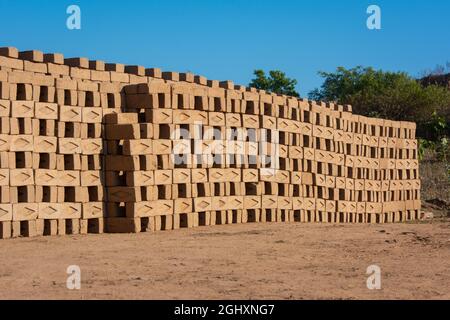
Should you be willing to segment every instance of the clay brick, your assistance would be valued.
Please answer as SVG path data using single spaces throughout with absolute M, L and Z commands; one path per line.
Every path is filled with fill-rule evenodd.
M 142 66 L 131 65 L 129 66 L 125 66 L 124 72 L 140 76 L 144 76 L 145 74 L 145 68 Z
M 16 59 L 3 56 L 0 56 L 0 67 L 5 68 L 9 68 L 13 69 L 22 70 L 24 69 L 24 62 L 25 61 Z
M 23 60 L 25 60 L 37 62 L 42 62 L 44 61 L 44 57 L 43 52 L 35 50 L 31 50 L 29 51 L 25 51 L 19 52 L 19 58 Z
M 81 186 L 102 186 L 104 180 L 101 171 L 97 171 L 91 170 L 89 171 L 81 171 L 80 176 L 81 182 Z
M 80 110 L 82 111 L 81 122 L 88 123 L 102 123 L 103 115 L 102 108 L 94 107 L 85 107 Z
M 176 199 L 172 202 L 174 202 L 173 212 L 176 214 L 185 213 L 189 213 L 193 211 L 193 203 L 192 199 Z
M 43 62 L 60 65 L 64 64 L 64 57 L 62 54 L 56 53 L 49 53 L 43 55 Z
M 90 80 L 91 78 L 91 70 L 87 69 L 80 68 L 76 67 L 71 67 L 70 70 L 70 77 L 74 78 L 75 79 Z
M 11 113 L 12 117 L 21 118 L 30 118 L 34 117 L 35 106 L 33 101 L 12 101 L 11 109 Z
M 58 203 L 39 203 L 38 206 L 38 218 L 41 219 L 50 219 L 48 220 L 60 219 L 62 214 L 62 204 Z
M 28 61 L 24 61 L 24 71 L 32 72 L 37 73 L 42 73 L 44 74 L 48 72 L 47 64 L 43 63 L 37 63 Z
M 32 169 L 11 169 L 10 172 L 10 185 L 13 186 L 22 186 L 33 185 L 35 180 L 34 179 L 34 174 Z
M 111 71 L 110 73 L 110 77 L 112 82 L 119 82 L 128 83 L 130 82 L 130 78 L 129 74 L 116 72 Z
M 202 197 L 198 198 L 194 198 L 193 201 L 194 201 L 193 208 L 195 211 L 200 212 L 210 211 L 211 210 L 212 202 L 212 198 L 210 197 Z
M 103 202 L 92 202 L 90 203 L 83 203 L 82 206 L 82 218 L 84 219 L 99 218 L 103 218 L 106 214 Z
M 59 179 L 60 174 L 57 170 L 39 169 L 38 169 L 34 171 L 35 177 L 35 184 L 39 186 L 58 186 L 60 182 Z
M 155 185 L 168 185 L 173 183 L 173 171 L 171 170 L 155 170 L 154 175 L 154 179 Z
M 9 99 L 10 95 L 10 85 L 5 80 L 4 82 L 0 82 L 0 99 L 5 99 L 7 100 L 0 100 L 1 101 L 2 101 L 2 105 L 6 103 L 7 101 L 8 103 L 10 102 L 6 99 Z
M 119 73 L 124 73 L 125 71 L 125 65 L 121 64 L 110 63 L 106 63 L 105 66 L 105 70 L 107 71 L 111 71 Z
M 11 136 L 7 134 L 0 134 L 0 151 L 9 151 L 10 149 L 11 140 Z
M 12 209 L 13 221 L 28 221 L 37 219 L 38 215 L 38 204 L 36 203 L 21 203 L 17 204 L 12 204 Z
M 1 117 L 3 118 L 0 118 L 0 133 L 3 134 L 9 134 L 10 132 L 10 119 L 5 117 Z
M 13 216 L 12 215 L 12 204 L 0 204 L 0 222 L 11 221 L 12 221 Z M 2 237 L 0 237 L 1 239 L 5 238 L 4 236 Z M 7 230 L 1 230 L 4 232 Z
M 163 215 L 172 215 L 174 211 L 174 205 L 173 200 L 157 200 L 155 201 L 150 201 L 137 203 L 133 203 L 127 204 L 126 213 L 127 217 L 151 217 Z
M 111 73 L 106 71 L 101 71 L 91 70 L 91 80 L 94 81 L 103 81 L 108 82 L 106 81 L 111 81 Z
M 150 110 L 146 110 L 146 116 L 148 121 L 154 124 L 172 124 L 174 120 L 173 114 L 173 110 L 169 109 L 152 109 Z M 176 113 L 175 116 L 177 115 Z
M 201 123 L 207 125 L 208 123 L 208 116 L 206 112 L 191 110 L 193 111 L 181 110 L 173 110 L 173 123 L 176 124 L 194 124 Z
M 153 140 L 151 139 L 142 139 L 138 140 L 127 140 L 124 142 L 123 151 L 125 155 L 135 155 L 152 154 L 153 152 Z
M 63 154 L 80 154 L 82 149 L 81 148 L 81 139 L 79 138 L 58 138 L 58 153 Z
M 43 153 L 56 153 L 58 144 L 58 138 L 56 137 L 39 136 L 35 136 L 33 139 L 34 145 L 34 152 Z
M 180 81 L 179 73 L 175 72 L 162 72 L 162 77 L 164 80 L 179 81 Z
M 181 81 L 190 82 L 188 83 L 193 83 L 194 81 L 194 75 L 191 73 L 180 73 L 179 76 L 179 80 Z
M 162 78 L 162 71 L 158 68 L 147 68 L 149 69 L 145 69 L 145 75 L 150 77 L 157 78 Z
M 187 184 L 191 183 L 191 173 L 190 169 L 174 169 L 173 172 L 173 183 L 176 184 Z
M 208 80 L 204 76 L 196 75 L 194 78 L 194 82 L 197 84 L 205 86 L 208 84 Z
M 98 60 L 90 60 L 89 63 L 89 68 L 93 70 L 101 71 L 105 71 L 105 62 Z
M 61 213 L 59 219 L 80 219 L 82 215 L 82 204 L 80 203 L 61 203 Z
M 92 155 L 101 154 L 103 151 L 103 140 L 100 138 L 97 138 L 93 139 L 82 139 L 81 142 L 81 153 L 87 155 Z
M 17 49 L 18 48 L 10 47 L 1 47 L 0 50 L 0 56 L 4 56 L 12 58 L 19 58 L 19 53 Z
M 152 171 L 134 171 L 132 172 L 127 172 L 126 177 L 126 182 L 127 186 L 150 186 L 154 185 L 154 172 Z
M 231 113 L 227 113 L 226 116 L 226 126 L 229 127 L 241 127 L 241 118 L 240 114 Z
M 276 196 L 268 195 L 264 195 L 262 196 L 261 197 L 261 208 L 270 209 L 276 209 L 278 206 L 278 197 Z
M 192 169 L 191 171 L 191 175 L 192 183 L 204 183 L 208 182 L 208 178 L 207 171 L 206 169 Z
M 10 170 L 8 169 L 0 169 L 0 186 L 9 186 L 10 180 Z
M 80 186 L 80 181 L 81 183 L 80 176 L 80 171 L 70 170 L 67 170 L 59 172 L 59 185 L 62 186 Z
M 58 105 L 55 103 L 46 103 L 36 102 L 34 105 L 34 116 L 38 119 L 50 119 L 57 120 L 58 118 Z
M 81 122 L 82 118 L 82 107 L 66 106 L 63 105 L 59 107 L 59 121 L 70 122 Z
M 64 64 L 68 65 L 68 66 L 86 69 L 89 68 L 89 60 L 86 58 L 81 57 L 77 57 L 75 58 L 68 58 L 64 59 Z
M 10 151 L 19 152 L 29 151 L 33 151 L 33 144 L 34 140 L 32 135 L 15 135 L 10 137 L 10 143 L 9 147 Z

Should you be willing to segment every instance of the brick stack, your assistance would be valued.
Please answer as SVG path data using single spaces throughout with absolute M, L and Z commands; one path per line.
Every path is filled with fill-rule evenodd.
M 351 106 L 327 105 L 235 86 L 230 82 L 216 83 L 210 82 L 207 88 L 196 83 L 187 84 L 173 81 L 173 72 L 167 82 L 151 80 L 148 84 L 126 87 L 127 113 L 112 117 L 107 128 L 108 149 L 111 153 L 109 163 L 116 163 L 106 174 L 111 177 L 107 192 L 110 197 L 107 211 L 115 216 L 107 220 L 112 232 L 168 229 L 215 224 L 275 221 L 282 222 L 380 223 L 418 219 L 420 206 L 420 188 L 414 124 L 372 119 L 351 114 Z M 181 165 L 175 161 L 184 159 Z
M 234 85 L 231 81 L 218 82 L 188 73 L 162 72 L 158 69 L 112 64 L 80 58 L 65 59 L 61 54 L 44 54 L 38 51 L 19 52 L 13 48 L 0 48 L 0 237 L 111 232 L 136 232 L 148 230 L 165 230 L 206 225 L 258 222 L 276 222 L 384 223 L 420 219 L 420 185 L 414 124 L 362 117 L 353 114 L 350 106 L 319 103 Z
M 103 114 L 120 111 L 121 97 L 120 75 L 112 82 L 115 72 L 105 70 L 105 63 L 82 58 L 66 59 L 60 54 L 44 54 L 39 51 L 18 52 L 16 48 L 0 48 L 1 136 L 1 187 L 2 195 L 0 217 L 0 238 L 5 238 L 21 236 L 74 234 L 92 232 L 103 232 L 104 203 L 103 162 Z M 115 64 L 106 67 L 114 68 Z

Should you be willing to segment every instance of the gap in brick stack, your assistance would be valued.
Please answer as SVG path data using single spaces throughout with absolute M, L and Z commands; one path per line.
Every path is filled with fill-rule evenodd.
M 218 81 L 187 73 L 163 72 L 159 69 L 93 61 L 83 58 L 66 58 L 61 54 L 44 54 L 39 51 L 22 51 L 8 47 L 0 49 L 0 239 L 24 236 L 100 233 L 130 233 L 229 224 L 266 222 L 343 223 L 390 223 L 420 219 L 420 187 L 415 124 L 363 117 L 353 114 L 351 107 L 279 95 L 237 85 L 230 81 Z

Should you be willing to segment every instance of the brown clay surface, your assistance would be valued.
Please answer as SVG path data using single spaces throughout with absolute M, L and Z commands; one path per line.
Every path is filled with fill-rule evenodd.
M 50 237 L 27 239 L 2 240 L 0 244 L 0 299 L 247 299 L 450 299 L 450 221 L 441 220 L 424 223 L 380 225 L 259 224 L 206 227 L 167 232 L 120 235 L 109 234 L 101 235 Z M 382 290 L 372 292 L 366 288 L 366 268 L 373 264 L 380 265 L 382 272 Z M 70 265 L 80 265 L 82 274 L 82 288 L 78 292 L 66 289 L 66 268 Z

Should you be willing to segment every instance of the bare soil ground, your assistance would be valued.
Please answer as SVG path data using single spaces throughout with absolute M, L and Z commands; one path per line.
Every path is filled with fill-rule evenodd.
M 0 241 L 0 299 L 7 299 L 450 299 L 450 221 L 442 219 L 424 223 L 377 225 L 266 224 L 253 224 L 207 227 L 167 232 L 120 235 L 96 235 L 13 239 Z M 374 263 L 382 269 L 382 290 L 368 290 L 366 286 L 366 268 Z M 66 270 L 69 265 L 78 265 L 81 269 L 81 290 L 67 290 L 66 285 Z

